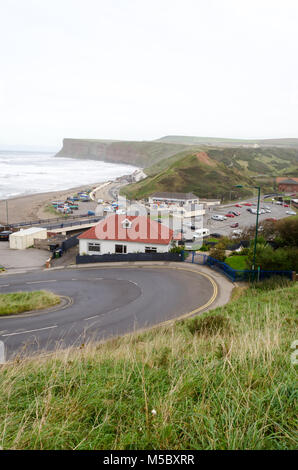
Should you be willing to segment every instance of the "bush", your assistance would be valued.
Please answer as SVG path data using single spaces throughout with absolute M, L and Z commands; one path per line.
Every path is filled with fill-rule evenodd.
M 218 245 L 210 250 L 210 256 L 215 259 L 219 261 L 224 261 L 226 257 L 225 254 L 225 249 L 218 247 Z
M 209 250 L 209 247 L 206 245 L 202 245 L 202 247 L 198 250 L 204 252 L 205 252 Z

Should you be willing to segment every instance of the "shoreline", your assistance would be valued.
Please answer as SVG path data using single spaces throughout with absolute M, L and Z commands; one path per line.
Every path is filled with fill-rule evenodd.
M 7 199 L 8 211 L 8 224 L 29 221 L 34 221 L 40 219 L 46 218 L 48 219 L 57 217 L 60 215 L 53 214 L 45 210 L 45 206 L 49 204 L 53 200 L 65 199 L 70 196 L 79 191 L 85 190 L 87 187 L 94 189 L 108 181 L 103 181 L 95 183 L 80 185 L 68 189 L 31 194 L 31 195 L 18 196 Z M 115 179 L 103 188 L 98 190 L 96 193 L 96 199 L 100 198 L 106 200 L 111 200 L 112 198 L 109 192 L 110 191 L 119 187 L 125 184 Z M 6 200 L 2 199 L 0 202 L 0 224 L 6 225 L 7 220 L 6 213 Z M 91 204 L 96 205 L 93 201 Z

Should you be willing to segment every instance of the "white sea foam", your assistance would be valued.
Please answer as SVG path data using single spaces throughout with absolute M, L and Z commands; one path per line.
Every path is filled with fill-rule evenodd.
M 88 160 L 65 158 L 55 158 L 53 154 L 45 153 L 14 151 L 0 151 L 0 199 L 4 199 L 18 196 L 44 192 L 61 190 L 73 187 L 111 180 L 123 175 L 130 174 L 137 169 L 136 167 L 122 164 L 116 164 L 93 160 Z

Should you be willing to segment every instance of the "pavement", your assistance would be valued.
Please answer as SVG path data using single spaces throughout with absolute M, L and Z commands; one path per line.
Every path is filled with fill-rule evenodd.
M 185 263 L 124 263 L 104 264 L 64 269 L 63 267 L 29 272 L 20 274 L 5 274 L 0 276 L 0 293 L 46 289 L 64 297 L 64 302 L 61 307 L 19 316 L 0 317 L 0 341 L 5 342 L 6 358 L 11 358 L 18 354 L 30 354 L 44 350 L 50 351 L 58 347 L 77 346 L 90 340 L 102 340 L 167 322 L 186 316 L 191 316 L 226 303 L 229 299 L 234 285 L 218 273 L 213 272 L 204 266 L 192 265 Z
M 45 266 L 45 261 L 50 257 L 50 252 L 46 250 L 42 250 L 33 248 L 29 248 L 25 250 L 14 250 L 9 248 L 9 242 L 0 241 L 0 265 L 12 272 L 22 269 L 39 269 Z

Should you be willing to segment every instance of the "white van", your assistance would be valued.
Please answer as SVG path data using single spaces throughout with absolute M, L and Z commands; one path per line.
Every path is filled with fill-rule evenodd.
M 208 236 L 210 235 L 210 233 L 209 229 L 205 228 L 203 228 L 195 230 L 195 234 L 193 236 L 196 238 Z
M 211 216 L 211 219 L 221 221 L 223 221 L 227 219 L 227 217 L 221 215 L 217 215 L 215 214 Z

